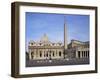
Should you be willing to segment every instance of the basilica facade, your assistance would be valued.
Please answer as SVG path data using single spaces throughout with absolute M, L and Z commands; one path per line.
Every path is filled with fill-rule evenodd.
M 63 44 L 60 42 L 56 43 L 50 42 L 47 35 L 45 33 L 42 38 L 39 42 L 30 41 L 29 44 L 28 48 L 29 50 L 29 59 L 37 60 L 40 59 L 63 59 L 64 55 L 63 53 L 64 49 L 63 48 Z

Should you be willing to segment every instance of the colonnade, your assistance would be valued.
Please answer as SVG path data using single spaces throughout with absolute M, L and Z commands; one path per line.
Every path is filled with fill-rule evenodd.
M 34 50 L 30 50 L 29 53 L 29 58 L 30 60 L 35 59 L 33 60 L 40 59 L 56 59 L 63 58 L 63 49 L 32 49 Z
M 85 50 L 87 51 L 77 51 L 76 54 L 76 58 L 89 58 L 89 50 Z

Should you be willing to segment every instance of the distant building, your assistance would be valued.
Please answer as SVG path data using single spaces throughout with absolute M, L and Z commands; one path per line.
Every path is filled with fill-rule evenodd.
M 34 60 L 49 59 L 64 59 L 71 58 L 69 59 L 74 58 L 89 58 L 89 42 L 83 42 L 76 40 L 71 40 L 71 43 L 70 44 L 66 44 L 68 43 L 67 38 L 67 27 L 65 21 L 64 22 L 64 44 L 61 42 L 54 43 L 54 42 L 49 41 L 49 39 L 47 35 L 45 33 L 43 36 L 40 40 L 39 42 L 31 41 L 30 41 L 28 45 L 28 50 L 29 58 L 30 60 Z
M 89 41 L 85 42 L 83 42 L 76 40 L 71 40 L 71 42 L 68 46 L 68 49 L 66 50 L 66 54 L 68 58 L 89 58 Z

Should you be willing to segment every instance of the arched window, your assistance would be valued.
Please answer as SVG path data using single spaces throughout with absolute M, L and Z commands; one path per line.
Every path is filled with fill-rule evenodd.
M 46 57 L 48 57 L 48 53 L 47 52 Z
M 40 57 L 42 57 L 42 52 L 40 50 Z
M 40 57 L 42 57 L 42 53 L 40 53 Z
M 59 51 L 59 56 L 61 56 L 61 51 Z
M 56 56 L 54 54 L 54 50 L 53 52 L 53 56 Z
M 31 56 L 33 60 L 34 57 L 34 52 L 31 52 Z
M 30 44 L 33 45 L 33 43 Z
M 41 46 L 43 44 L 40 43 L 39 45 Z

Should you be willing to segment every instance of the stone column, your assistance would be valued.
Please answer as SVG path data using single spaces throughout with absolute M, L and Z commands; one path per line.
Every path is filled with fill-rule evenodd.
M 55 48 L 54 53 L 54 54 L 57 59 L 58 56 L 56 54 L 56 50 Z
M 32 59 L 31 55 L 31 51 L 29 51 L 29 59 L 31 60 Z
M 34 49 L 34 60 L 36 57 L 36 49 Z
M 88 53 L 87 51 L 87 58 L 89 58 Z
M 80 58 L 82 58 L 82 55 L 83 51 L 80 51 Z
M 62 49 L 61 52 L 61 57 L 64 58 L 63 51 Z
M 78 51 L 76 51 L 76 58 L 79 58 L 78 53 Z
M 44 50 L 42 48 L 42 55 L 45 60 L 44 54 Z
M 39 59 L 39 50 L 37 48 L 37 55 L 36 59 Z

